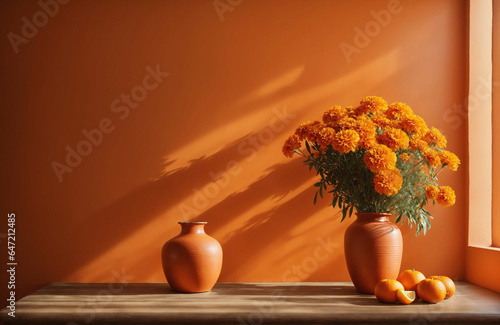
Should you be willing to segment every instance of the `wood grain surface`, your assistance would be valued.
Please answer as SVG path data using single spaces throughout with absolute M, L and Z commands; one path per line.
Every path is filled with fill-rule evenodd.
M 173 292 L 166 283 L 81 284 L 67 283 L 53 283 L 16 302 L 16 318 L 8 317 L 6 308 L 1 311 L 0 320 L 5 324 L 176 324 L 351 324 L 357 323 L 426 324 L 477 324 L 481 323 L 500 324 L 500 294 L 468 283 L 458 283 L 455 295 L 450 299 L 437 304 L 428 304 L 420 301 L 410 305 L 390 304 L 379 303 L 373 295 L 356 293 L 352 284 L 347 282 L 306 282 L 304 283 L 218 283 L 212 291 L 207 293 L 189 294 Z

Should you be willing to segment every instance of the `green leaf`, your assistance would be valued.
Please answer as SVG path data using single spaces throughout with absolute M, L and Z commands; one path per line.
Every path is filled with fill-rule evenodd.
M 310 155 L 312 156 L 312 155 L 311 151 L 310 146 L 307 140 L 305 142 L 306 148 Z
M 344 206 L 344 208 L 342 208 L 342 216 L 343 214 L 341 221 L 342 222 L 345 218 L 347 214 L 347 210 L 348 208 Z
M 323 188 L 321 187 L 319 187 L 319 193 L 321 198 L 323 198 Z
M 416 231 L 415 236 L 417 237 L 422 229 L 422 226 L 419 224 Z
M 349 218 L 352 216 L 354 205 L 351 205 L 351 207 L 349 213 Z
M 316 192 L 314 197 L 313 204 L 315 205 L 317 201 L 317 198 L 318 192 Z
M 337 202 L 338 198 L 337 196 L 334 196 L 332 202 L 332 206 L 335 207 L 336 207 Z

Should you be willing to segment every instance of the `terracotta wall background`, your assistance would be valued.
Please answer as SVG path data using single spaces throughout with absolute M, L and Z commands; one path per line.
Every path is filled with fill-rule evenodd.
M 333 104 L 356 105 L 363 96 L 378 95 L 390 102 L 405 101 L 431 125 L 440 129 L 448 138 L 449 148 L 464 160 L 458 172 L 445 171 L 440 183 L 453 186 L 457 194 L 457 204 L 450 208 L 430 207 L 434 219 L 429 234 L 416 237 L 406 224 L 401 226 L 404 236 L 403 269 L 416 268 L 429 275 L 442 274 L 463 280 L 466 231 L 466 111 L 463 105 L 466 98 L 466 1 L 447 0 L 391 1 L 231 1 L 219 0 L 218 14 L 213 1 L 74 1 L 64 4 L 43 24 L 40 5 L 34 1 L 1 2 L 0 7 L 1 34 L 0 112 L 2 156 L 2 210 L 5 217 L 0 229 L 5 233 L 7 212 L 16 212 L 17 292 L 19 297 L 51 281 L 92 282 L 164 282 L 159 255 L 164 242 L 179 232 L 178 220 L 208 220 L 207 232 L 220 241 L 225 253 L 221 282 L 299 281 L 349 281 L 343 255 L 343 233 L 352 220 L 340 223 L 339 211 L 329 207 L 327 198 L 313 207 L 315 175 L 302 166 L 300 159 L 287 159 L 281 155 L 282 142 L 304 120 L 319 119 L 323 111 Z M 80 151 L 92 151 L 59 179 L 51 166 L 54 161 L 65 163 L 68 147 L 76 150 L 80 142 Z M 7 36 L 11 31 L 21 36 L 25 17 L 32 22 L 34 14 L 40 20 L 37 34 L 20 43 L 16 54 Z M 97 134 L 91 149 L 84 146 L 85 133 L 101 126 L 109 133 Z M 155 79 L 146 77 L 148 67 L 162 71 L 155 89 L 145 90 L 141 86 L 153 88 Z M 128 109 L 121 96 L 132 93 L 136 97 Z M 8 252 L 3 236 L 0 255 L 4 261 Z M 345 55 L 340 44 L 351 52 Z

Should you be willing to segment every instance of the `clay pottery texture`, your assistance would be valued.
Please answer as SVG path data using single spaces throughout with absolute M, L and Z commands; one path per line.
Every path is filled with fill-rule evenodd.
M 344 246 L 346 262 L 351 279 L 357 291 L 363 293 L 374 293 L 374 289 L 377 282 L 383 279 L 397 279 L 399 272 L 402 258 L 403 244 L 401 232 L 399 228 L 387 218 L 392 215 L 385 213 L 356 213 L 357 218 L 346 230 L 344 240 Z
M 207 222 L 178 222 L 181 226 L 181 233 L 165 243 L 162 250 L 162 264 L 165 276 L 171 288 L 176 291 L 192 293 L 205 292 L 210 291 L 216 283 L 221 271 L 223 254 L 221 246 L 217 240 L 206 234 L 204 228 Z

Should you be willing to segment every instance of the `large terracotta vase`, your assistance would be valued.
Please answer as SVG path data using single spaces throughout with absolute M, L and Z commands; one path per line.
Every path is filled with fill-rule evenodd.
M 168 282 L 172 289 L 176 291 L 193 293 L 210 291 L 216 283 L 221 271 L 222 263 L 222 248 L 218 241 L 205 233 L 204 228 L 207 222 L 178 222 L 181 226 L 181 231 L 179 235 L 171 239 L 164 244 L 162 251 L 162 262 L 164 273 Z
M 344 244 L 345 256 L 348 269 L 351 279 L 357 291 L 363 293 L 374 293 L 374 288 L 378 281 L 385 278 L 396 279 L 399 273 L 402 258 L 403 244 L 401 232 L 397 226 L 388 219 L 391 214 L 381 213 L 356 213 L 357 218 L 347 229 L 345 233 Z

